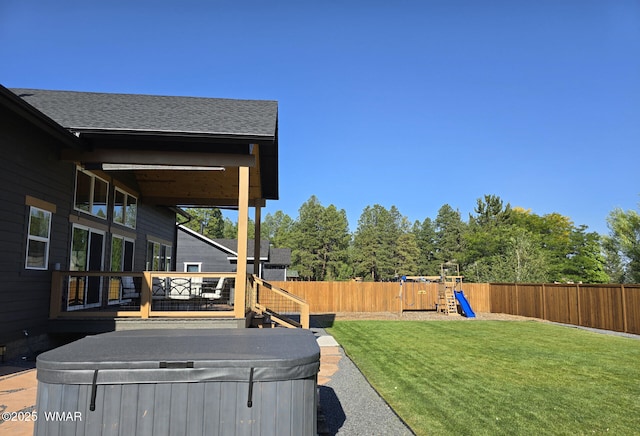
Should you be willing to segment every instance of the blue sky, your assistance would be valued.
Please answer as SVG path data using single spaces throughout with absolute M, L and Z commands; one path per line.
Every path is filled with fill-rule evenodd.
M 295 218 L 302 203 L 315 194 L 323 204 L 345 209 L 352 229 L 366 205 L 395 206 L 412 221 L 435 217 L 444 203 L 460 210 L 465 221 L 479 198 L 488 193 L 540 215 L 557 212 L 600 233 L 607 233 L 606 216 L 616 207 L 639 210 L 640 196 L 640 4 L 638 0 L 442 1 L 241 1 L 1 0 L 0 9 L 0 84 L 11 87 L 275 100 L 279 101 L 280 201 L 270 202 L 263 215 L 281 210 Z

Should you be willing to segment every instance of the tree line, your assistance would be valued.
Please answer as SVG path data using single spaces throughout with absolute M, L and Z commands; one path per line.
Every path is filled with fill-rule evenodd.
M 640 283 L 640 215 L 635 211 L 613 210 L 606 219 L 611 233 L 604 235 L 587 231 L 587 226 L 574 224 L 569 217 L 554 213 L 541 216 L 521 208 L 514 208 L 496 195 L 486 195 L 478 199 L 472 213 L 464 220 L 460 212 L 446 203 L 439 209 L 436 217 L 412 222 L 393 205 L 388 209 L 378 204 L 365 207 L 358 221 L 356 230 L 351 233 L 345 210 L 322 205 L 316 196 L 311 196 L 299 209 L 297 218 L 293 218 L 281 211 L 266 215 L 261 225 L 261 238 L 269 240 L 274 247 L 292 249 L 292 266 L 303 280 L 325 281 L 359 278 L 374 281 L 396 280 L 402 276 L 439 276 L 441 263 L 457 263 L 467 282 L 539 282 Z M 217 209 L 187 209 L 194 218 L 186 225 L 212 238 L 236 238 L 238 228 Z M 254 222 L 249 222 L 249 235 L 254 236 Z

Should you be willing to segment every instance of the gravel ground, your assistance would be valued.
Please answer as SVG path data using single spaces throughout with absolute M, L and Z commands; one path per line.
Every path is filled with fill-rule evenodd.
M 324 434 L 337 435 L 369 436 L 374 435 L 388 435 L 401 436 L 414 434 L 395 413 L 371 386 L 351 360 L 344 355 L 344 351 L 340 349 L 342 356 L 339 362 L 339 370 L 334 374 L 326 385 L 320 386 L 320 401 L 322 412 L 325 418 L 328 431 Z
M 434 311 L 406 311 L 401 314 L 394 312 L 355 312 L 315 315 L 311 315 L 311 322 L 323 327 L 329 327 L 333 320 L 422 320 L 426 321 L 430 320 L 445 321 L 465 321 L 472 322 L 476 320 L 526 321 L 529 320 L 542 321 L 538 319 L 505 314 L 489 313 L 476 313 L 476 318 L 467 318 L 463 316 L 452 315 L 448 316 Z

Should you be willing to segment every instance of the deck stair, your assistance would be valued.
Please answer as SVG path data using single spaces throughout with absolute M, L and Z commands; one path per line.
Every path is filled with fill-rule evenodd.
M 261 328 L 270 327 L 305 328 L 309 328 L 309 304 L 299 297 L 273 285 L 254 275 L 251 279 L 251 284 L 253 289 L 251 307 L 253 314 L 252 325 Z
M 250 325 L 251 328 L 272 328 L 275 326 L 273 321 L 272 321 L 270 316 L 266 313 L 258 313 L 254 311 L 254 313 L 252 313 Z
M 257 313 L 253 318 L 260 320 L 262 317 L 262 328 L 267 327 L 273 327 L 278 326 L 292 328 L 302 328 L 302 324 L 286 315 L 280 314 L 266 307 L 258 304 L 254 307 Z M 260 325 L 257 327 L 261 327 Z

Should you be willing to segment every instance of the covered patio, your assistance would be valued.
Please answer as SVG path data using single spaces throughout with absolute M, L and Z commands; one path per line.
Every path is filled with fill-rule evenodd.
M 233 319 L 238 326 L 248 324 L 249 314 L 254 310 L 262 288 L 296 302 L 285 290 L 274 290 L 247 274 L 248 223 L 251 208 L 255 225 L 254 252 L 260 252 L 260 236 L 261 208 L 270 200 L 278 200 L 278 109 L 275 101 L 221 99 L 14 89 L 14 93 L 73 133 L 83 145 L 81 150 L 68 148 L 62 151 L 61 160 L 74 163 L 81 169 L 113 181 L 116 188 L 123 182 L 136 189 L 137 207 L 141 205 L 173 210 L 182 221 L 190 219 L 181 207 L 213 207 L 238 210 L 238 255 L 237 270 L 226 273 L 197 273 L 175 272 L 176 266 L 170 249 L 156 265 L 156 254 L 148 255 L 144 270 L 99 270 L 67 271 L 58 267 L 52 274 L 50 316 L 52 320 L 136 318 L 220 318 Z M 90 308 L 85 304 L 74 308 L 73 299 L 83 299 L 88 287 L 99 288 L 100 304 Z M 132 237 L 140 238 L 139 229 L 131 229 Z M 70 222 L 79 222 L 81 218 L 70 216 Z

